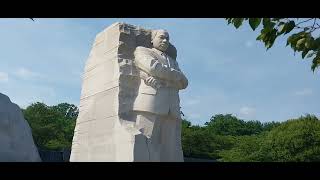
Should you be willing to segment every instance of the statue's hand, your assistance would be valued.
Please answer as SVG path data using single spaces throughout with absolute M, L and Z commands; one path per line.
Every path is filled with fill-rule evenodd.
M 146 79 L 145 80 L 146 85 L 156 88 L 156 89 L 160 87 L 161 86 L 160 81 L 153 77 L 154 76 L 150 76 Z

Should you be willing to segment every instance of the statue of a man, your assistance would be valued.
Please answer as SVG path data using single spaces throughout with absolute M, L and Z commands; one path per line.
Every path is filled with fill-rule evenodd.
M 139 130 L 147 139 L 148 153 L 146 159 L 153 161 L 183 161 L 183 155 L 181 143 L 181 122 L 180 109 L 179 90 L 187 88 L 188 83 L 187 79 L 180 69 L 176 60 L 165 53 L 169 46 L 169 35 L 167 31 L 163 30 L 153 30 L 152 33 L 151 42 L 154 48 L 137 47 L 134 53 L 135 59 L 135 64 L 140 71 L 141 83 L 140 83 L 138 95 L 135 100 L 133 107 L 134 112 L 137 114 L 136 122 L 136 126 Z

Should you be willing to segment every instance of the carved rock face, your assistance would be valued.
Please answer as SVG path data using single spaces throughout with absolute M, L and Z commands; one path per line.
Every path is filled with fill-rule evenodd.
M 24 118 L 19 106 L 11 102 L 9 98 L 5 95 L 0 93 L 0 154 L 0 161 L 11 162 L 34 162 L 41 161 L 37 148 L 34 143 L 32 135 L 30 126 Z
M 163 30 L 157 30 L 155 35 L 152 40 L 153 47 L 163 52 L 164 52 L 168 49 L 169 45 L 169 36 L 168 32 L 167 32 Z
M 177 116 L 169 117 L 169 110 L 174 109 L 179 110 L 179 103 L 178 90 L 170 87 L 163 88 L 158 93 L 153 89 L 145 90 L 144 75 L 146 72 L 141 71 L 141 67 L 137 67 L 137 59 L 141 59 L 135 56 L 137 49 L 145 49 L 149 52 L 155 50 L 164 52 L 171 59 L 161 59 L 161 61 L 170 62 L 171 66 L 166 66 L 172 76 L 178 75 L 177 70 L 173 72 L 172 68 L 179 69 L 176 63 L 177 51 L 173 45 L 169 43 L 169 34 L 162 31 L 155 31 L 155 34 L 150 30 L 123 23 L 115 23 L 107 28 L 97 35 L 91 50 L 84 70 L 80 102 L 79 112 L 73 138 L 72 149 L 70 159 L 71 162 L 88 161 L 114 161 L 118 162 L 147 161 L 183 161 L 183 157 L 180 136 L 180 120 Z M 153 110 L 157 111 L 156 115 L 153 115 Z M 147 54 L 142 54 L 143 58 Z M 170 95 L 174 93 L 174 98 Z

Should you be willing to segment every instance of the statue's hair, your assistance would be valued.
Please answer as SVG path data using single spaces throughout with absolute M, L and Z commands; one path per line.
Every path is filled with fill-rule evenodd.
M 159 31 L 163 31 L 169 34 L 167 30 L 162 29 L 158 29 L 156 30 L 152 30 L 151 33 L 151 40 L 153 40 L 156 36 Z

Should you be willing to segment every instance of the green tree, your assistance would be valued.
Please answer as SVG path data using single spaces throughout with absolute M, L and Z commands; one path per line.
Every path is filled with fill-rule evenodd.
M 182 129 L 188 128 L 191 127 L 191 122 L 187 121 L 189 120 L 183 119 L 182 122 Z
M 267 49 L 267 50 L 272 47 L 276 39 L 280 36 L 288 34 L 287 42 L 287 46 L 290 45 L 294 52 L 301 52 L 302 59 L 307 58 L 312 58 L 311 70 L 314 72 L 316 68 L 320 67 L 320 36 L 315 33 L 320 27 L 318 22 L 319 18 L 311 18 L 307 19 L 295 18 L 226 18 L 228 24 L 232 24 L 236 27 L 234 28 L 238 28 L 242 25 L 244 21 L 248 21 L 249 25 L 255 31 L 262 23 L 262 27 L 259 35 L 256 40 L 262 41 Z
M 265 154 L 263 161 L 301 161 L 320 161 L 320 121 L 316 116 L 312 115 L 308 115 L 295 119 L 289 120 L 283 123 L 279 126 L 273 129 L 268 133 L 263 142 L 261 149 L 261 154 Z
M 282 123 L 278 122 L 275 122 L 273 121 L 271 122 L 267 122 L 263 124 L 263 131 L 269 131 L 278 126 Z
M 220 151 L 219 155 L 221 156 L 221 161 L 228 162 L 257 162 L 262 160 L 264 156 L 261 152 L 260 150 L 263 137 L 266 133 L 264 133 L 257 135 L 243 136 L 239 136 L 235 137 L 236 139 L 232 148 L 228 150 L 228 149 Z
M 182 125 L 182 146 L 184 154 L 184 156 L 189 157 L 201 158 L 214 159 L 218 159 L 220 158 L 219 153 L 222 149 L 228 149 L 232 147 L 232 143 L 233 137 L 229 136 L 224 136 L 218 135 L 209 130 L 207 127 L 193 126 L 192 126 L 190 122 L 186 120 L 183 120 Z
M 224 135 L 239 136 L 244 135 L 259 134 L 263 129 L 263 125 L 258 121 L 250 121 L 246 122 L 243 120 L 239 119 L 231 114 L 225 114 L 227 115 L 219 114 L 218 115 L 212 116 L 210 120 L 210 122 L 206 122 L 205 124 L 208 128 L 210 130 L 214 133 L 220 135 Z
M 292 161 L 296 162 L 301 161 L 301 162 L 310 161 L 320 161 L 320 121 L 314 115 L 307 115 L 307 116 L 296 119 L 289 120 L 275 126 L 269 131 L 264 131 L 258 135 L 244 136 L 237 136 L 234 145 L 231 149 L 222 150 L 219 154 L 222 157 L 222 161 L 234 161 L 238 162 L 249 161 L 259 161 L 270 162 L 274 161 L 281 162 L 288 162 Z
M 56 150 L 67 149 L 71 147 L 72 140 L 73 136 L 73 132 L 75 125 L 75 121 L 76 117 L 74 115 L 73 111 L 76 112 L 79 110 L 75 109 L 65 108 L 68 107 L 74 107 L 76 106 L 65 103 L 60 104 L 56 106 L 48 106 L 43 103 L 38 102 L 32 104 L 26 108 L 23 112 L 25 118 L 30 125 L 35 142 L 39 148 L 50 150 Z M 72 113 L 67 114 L 71 111 Z
M 70 119 L 72 120 L 76 120 L 76 119 L 78 115 L 79 111 L 78 107 L 72 104 L 65 103 L 61 103 L 55 106 L 52 106 L 52 109 L 56 111 L 61 113 L 61 115 L 65 116 L 65 117 Z
M 244 126 L 244 122 L 240 120 L 231 114 L 225 114 L 227 115 L 219 114 L 218 115 L 212 116 L 210 120 L 210 122 L 206 122 L 205 125 L 214 133 L 220 135 L 242 135 L 242 130 Z

